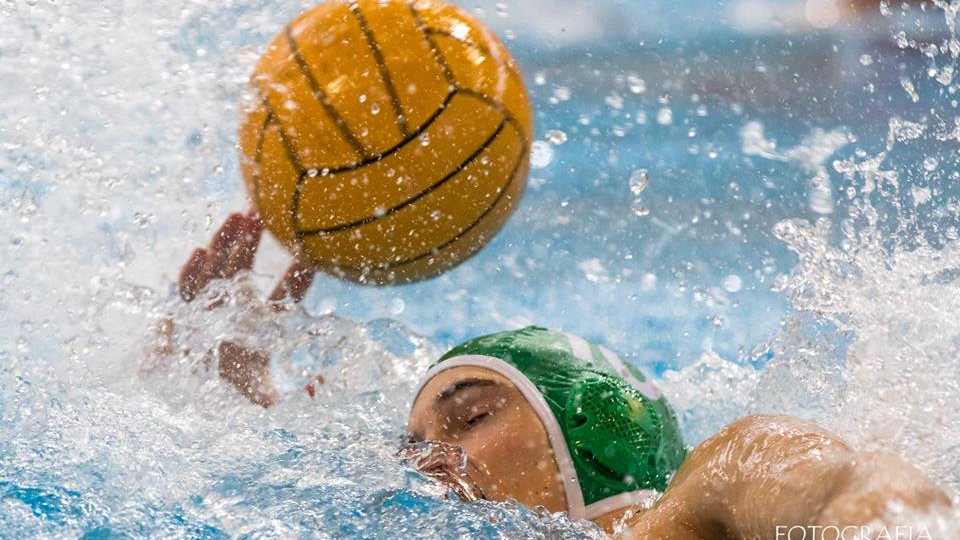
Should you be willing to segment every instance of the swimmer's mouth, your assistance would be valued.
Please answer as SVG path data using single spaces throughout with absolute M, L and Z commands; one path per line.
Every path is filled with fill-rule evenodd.
M 406 445 L 396 454 L 400 459 L 408 463 L 422 474 L 440 483 L 451 490 L 464 502 L 472 502 L 486 499 L 484 492 L 468 472 L 467 456 L 463 448 L 459 446 L 436 441 L 425 441 Z

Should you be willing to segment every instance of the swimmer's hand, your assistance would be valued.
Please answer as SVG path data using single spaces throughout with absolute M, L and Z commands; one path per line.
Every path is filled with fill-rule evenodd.
M 889 454 L 856 452 L 836 436 L 812 424 L 794 418 L 771 416 L 753 416 L 735 422 L 695 449 L 673 479 L 670 487 L 653 508 L 627 520 L 623 538 L 694 539 L 786 538 L 785 533 L 791 527 L 806 527 L 807 538 L 815 538 L 813 527 L 860 527 L 880 522 L 892 531 L 898 523 L 887 523 L 891 507 L 922 513 L 951 507 L 950 500 L 936 484 L 900 458 Z
M 180 296 L 186 302 L 195 301 L 212 281 L 219 279 L 233 279 L 239 272 L 252 270 L 263 232 L 262 223 L 253 211 L 246 214 L 235 213 L 229 216 L 214 236 L 208 247 L 195 249 L 183 266 L 178 280 Z M 277 394 L 269 375 L 269 353 L 245 348 L 229 340 L 224 340 L 217 348 L 215 356 L 218 360 L 218 374 L 251 402 L 269 408 L 276 400 Z M 269 304 L 274 311 L 283 311 L 303 300 L 315 276 L 315 271 L 298 262 L 293 264 L 268 298 Z M 169 354 L 173 352 L 173 320 L 166 319 L 158 327 L 159 344 L 157 352 Z M 304 390 L 313 398 L 318 384 L 323 384 L 323 377 L 319 374 Z M 215 309 L 224 303 L 222 298 L 211 299 L 206 309 Z
M 263 224 L 253 211 L 245 215 L 238 213 L 231 214 L 215 234 L 208 248 L 196 248 L 181 269 L 178 283 L 181 298 L 187 302 L 191 302 L 215 279 L 233 279 L 240 271 L 248 271 L 252 269 L 263 233 Z M 269 300 L 274 309 L 281 310 L 286 306 L 302 301 L 315 276 L 314 270 L 296 261 L 287 271 L 286 274 L 270 295 Z M 217 307 L 220 303 L 215 301 L 209 307 Z

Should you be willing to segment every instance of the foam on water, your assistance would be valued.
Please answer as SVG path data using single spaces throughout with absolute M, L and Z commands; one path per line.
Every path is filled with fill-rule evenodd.
M 234 156 L 237 103 L 259 48 L 306 2 L 263 7 L 257 1 L 96 3 L 92 2 L 0 2 L 0 87 L 9 92 L 0 103 L 0 331 L 0 530 L 13 536 L 357 536 L 600 537 L 597 529 L 510 505 L 460 504 L 395 458 L 414 383 L 438 350 L 429 341 L 388 320 L 365 323 L 295 311 L 279 317 L 258 313 L 257 302 L 235 293 L 244 283 L 225 284 L 237 301 L 211 312 L 175 301 L 164 287 L 191 246 L 205 242 L 218 218 L 244 205 Z M 792 148 L 777 150 L 759 122 L 725 127 L 744 134 L 743 155 L 799 166 L 810 179 L 808 207 L 830 219 L 783 221 L 774 232 L 799 258 L 795 270 L 777 285 L 794 307 L 778 335 L 742 362 L 708 353 L 691 366 L 665 374 L 662 384 L 680 414 L 689 442 L 695 443 L 738 416 L 753 412 L 790 413 L 820 422 L 863 447 L 899 451 L 955 491 L 960 487 L 960 428 L 950 414 L 960 406 L 957 357 L 960 335 L 958 203 L 946 195 L 955 179 L 959 121 L 939 102 L 913 117 L 906 112 L 891 120 L 888 140 L 866 142 L 850 157 L 833 156 L 858 141 L 846 130 L 827 126 Z M 204 353 L 226 336 L 271 350 L 282 399 L 268 412 L 247 404 L 209 369 Z M 919 98 L 929 81 L 948 89 L 959 47 L 953 37 L 934 49 L 904 37 L 900 45 L 931 57 L 929 80 L 910 81 Z M 178 357 L 151 358 L 151 328 L 168 315 L 176 320 Z M 588 256 L 574 271 L 603 288 L 624 277 L 604 260 Z M 313 401 L 298 389 L 317 370 L 328 380 Z M 259 269 L 244 279 L 263 290 L 279 269 Z M 589 289 L 583 299 L 598 314 L 616 291 L 591 299 Z M 686 316 L 668 300 L 644 309 Z M 960 4 L 937 1 L 951 26 Z M 679 123 L 675 110 L 656 105 L 662 118 Z M 597 14 L 575 39 L 603 25 Z M 744 283 L 728 278 L 727 292 L 738 292 Z M 515 8 L 550 12 L 531 1 Z M 501 317 L 504 326 L 537 322 Z M 658 282 L 653 275 L 637 270 L 644 284 Z M 471 313 L 449 313 L 449 320 L 470 319 Z M 904 152 L 923 142 L 923 153 Z
M 270 412 L 250 405 L 219 379 L 206 357 L 207 346 L 251 323 L 257 307 L 245 301 L 233 301 L 216 313 L 175 302 L 158 306 L 156 314 L 174 313 L 178 326 L 175 336 L 176 355 L 151 358 L 152 339 L 122 354 L 130 363 L 81 383 L 49 373 L 49 366 L 37 363 L 15 366 L 12 383 L 2 385 L 0 531 L 22 537 L 42 535 L 113 536 L 201 535 L 206 537 L 307 535 L 322 537 L 402 537 L 421 530 L 425 536 L 520 536 L 536 538 L 599 537 L 597 530 L 559 516 L 541 516 L 515 505 L 464 505 L 446 500 L 444 490 L 415 473 L 396 458 L 414 385 L 437 350 L 395 322 L 377 321 L 363 325 L 330 316 L 316 318 L 297 311 L 276 319 L 258 319 L 260 330 L 246 333 L 248 344 L 276 344 L 273 371 L 285 391 Z M 313 400 L 299 390 L 307 375 L 322 372 L 327 380 Z
M 793 309 L 777 336 L 754 354 L 773 354 L 773 359 L 760 371 L 708 354 L 686 369 L 666 373 L 662 382 L 678 409 L 692 443 L 708 436 L 731 420 L 750 413 L 790 414 L 822 424 L 863 450 L 895 451 L 940 482 L 957 501 L 960 487 L 960 429 L 954 414 L 960 403 L 960 272 L 960 251 L 956 200 L 952 188 L 957 173 L 941 168 L 937 156 L 954 153 L 955 128 L 934 110 L 915 121 L 891 117 L 887 136 L 874 155 L 860 149 L 849 158 L 833 160 L 832 167 L 843 182 L 843 210 L 830 218 L 784 220 L 772 232 L 798 256 L 798 265 L 775 286 L 789 297 Z M 782 152 L 763 136 L 763 126 L 753 121 L 742 130 L 744 153 L 784 162 L 798 161 L 819 176 L 826 174 L 825 159 L 855 138 L 817 129 L 799 146 Z M 955 538 L 960 512 L 925 521 L 933 537 Z M 929 155 L 908 152 L 910 144 L 920 144 Z M 896 518 L 907 524 L 916 517 L 902 514 Z M 959 2 L 946 13 L 955 18 Z M 940 83 L 937 69 L 927 74 Z M 948 44 L 942 51 L 956 58 Z M 893 165 L 900 152 L 909 155 Z

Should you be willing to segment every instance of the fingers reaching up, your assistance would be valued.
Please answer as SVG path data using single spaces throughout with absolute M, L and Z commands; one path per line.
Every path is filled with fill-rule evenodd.
M 196 248 L 182 268 L 179 279 L 180 294 L 184 301 L 192 302 L 213 279 L 229 279 L 235 276 L 238 272 L 252 269 L 263 232 L 263 225 L 257 215 L 252 212 L 245 215 L 238 213 L 231 214 L 214 235 L 208 248 Z M 303 300 L 316 275 L 315 270 L 301 263 L 295 263 L 288 270 L 269 298 L 275 309 L 282 310 L 288 302 L 297 303 Z
M 245 215 L 236 213 L 230 215 L 214 236 L 208 248 L 196 248 L 182 269 L 179 280 L 180 295 L 187 302 L 191 301 L 214 279 L 230 279 L 242 270 L 248 270 L 252 268 L 262 235 L 262 225 L 258 217 L 252 213 Z
M 180 296 L 187 302 L 192 301 L 196 296 L 198 292 L 204 288 L 209 281 L 208 262 L 208 253 L 206 249 L 202 248 L 196 248 L 182 268 L 178 279 Z
M 283 309 L 283 304 L 288 301 L 295 303 L 302 301 L 311 285 L 316 275 L 315 270 L 301 263 L 294 263 L 287 271 L 284 277 L 271 294 L 269 299 L 274 305 L 275 309 Z

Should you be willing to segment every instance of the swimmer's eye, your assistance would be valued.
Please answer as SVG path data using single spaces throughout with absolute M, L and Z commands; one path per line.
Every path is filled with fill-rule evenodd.
M 469 428 L 472 428 L 493 414 L 489 412 L 484 412 L 476 415 L 472 417 L 466 422 Z

